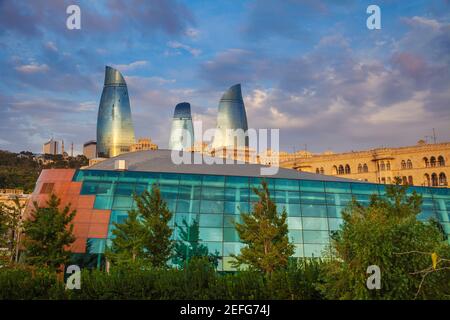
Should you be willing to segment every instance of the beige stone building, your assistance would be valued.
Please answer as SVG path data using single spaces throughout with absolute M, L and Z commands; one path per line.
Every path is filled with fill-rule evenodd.
M 450 142 L 429 144 L 421 140 L 415 146 L 411 146 L 394 148 L 380 148 L 364 151 L 360 151 L 341 153 L 334 153 L 328 152 L 323 154 L 305 155 L 292 160 L 280 161 L 280 167 L 291 168 L 301 171 L 317 173 L 327 175 L 335 175 L 347 178 L 378 183 L 393 183 L 396 177 L 400 177 L 404 184 L 423 186 L 448 187 L 448 179 L 450 176 Z
M 130 152 L 133 152 L 147 150 L 156 150 L 158 149 L 158 145 L 152 142 L 153 141 L 149 138 L 140 138 L 136 143 L 130 146 Z

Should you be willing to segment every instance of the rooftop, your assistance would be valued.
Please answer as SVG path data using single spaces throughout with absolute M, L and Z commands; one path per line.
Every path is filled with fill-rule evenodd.
M 189 152 L 184 156 L 189 159 L 191 164 L 174 164 L 171 158 L 171 150 L 150 150 L 127 153 L 102 161 L 87 168 L 84 170 L 116 170 L 114 165 L 116 160 L 126 160 L 128 165 L 128 171 L 153 172 L 176 173 L 221 175 L 232 176 L 265 177 L 260 174 L 260 169 L 268 166 L 256 164 L 244 164 L 240 163 L 226 164 L 219 164 L 225 160 L 221 158 L 214 158 L 197 153 L 196 156 L 203 156 L 203 164 L 194 164 L 194 153 Z M 337 177 L 305 172 L 301 172 L 291 169 L 279 168 L 278 173 L 267 177 L 268 178 L 278 178 L 308 180 L 332 181 L 351 182 L 363 182 L 361 181 L 348 179 Z M 180 152 L 180 157 L 184 153 Z M 214 162 L 213 164 L 206 164 Z

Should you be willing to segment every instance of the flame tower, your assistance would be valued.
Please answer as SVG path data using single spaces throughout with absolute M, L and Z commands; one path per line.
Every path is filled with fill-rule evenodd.
M 176 105 L 172 122 L 172 126 L 170 136 L 169 145 L 169 149 L 174 150 L 184 150 L 192 148 L 194 145 L 194 134 L 192 121 L 190 104 L 186 102 L 183 102 Z
M 241 91 L 241 84 L 236 84 L 231 87 L 225 92 L 220 100 L 218 112 L 216 134 L 212 146 L 214 148 L 232 147 L 235 148 L 244 148 L 248 147 L 248 138 L 246 134 L 248 130 L 247 117 Z M 234 130 L 239 130 L 239 132 L 233 133 Z
M 130 152 L 130 146 L 135 143 L 135 137 L 131 114 L 131 110 L 126 82 L 120 72 L 112 67 L 106 66 L 105 71 L 105 80 L 99 107 L 97 123 L 97 157 L 113 157 L 126 152 Z

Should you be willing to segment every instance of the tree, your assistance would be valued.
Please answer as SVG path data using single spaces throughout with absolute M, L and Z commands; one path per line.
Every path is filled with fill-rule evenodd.
M 150 262 L 152 266 L 158 268 L 165 267 L 172 254 L 173 246 L 173 241 L 171 238 L 173 230 L 170 228 L 169 223 L 172 217 L 172 213 L 168 210 L 166 202 L 162 199 L 160 191 L 156 184 L 153 184 L 151 193 L 146 190 L 139 196 L 135 196 L 136 205 L 139 213 L 142 217 L 144 230 L 145 230 L 144 241 L 144 257 Z
M 269 274 L 276 270 L 287 266 L 289 257 L 294 253 L 294 246 L 289 241 L 288 235 L 287 216 L 285 209 L 279 215 L 275 204 L 270 198 L 270 194 L 266 182 L 262 181 L 262 191 L 255 188 L 253 190 L 259 197 L 259 201 L 254 205 L 251 213 L 241 213 L 242 223 L 235 223 L 235 226 L 241 240 L 246 246 L 242 248 L 239 255 L 232 255 L 237 260 L 233 263 L 236 268 L 244 264 L 250 267 Z
M 111 247 L 106 249 L 106 258 L 114 265 L 122 266 L 138 265 L 143 262 L 144 240 L 144 229 L 141 222 L 138 217 L 138 213 L 135 209 L 128 212 L 128 217 L 121 223 L 114 223 L 114 228 L 112 232 L 113 238 Z
M 19 198 L 16 196 L 13 200 L 13 204 L 11 205 L 0 204 L 0 248 L 4 248 L 0 253 L 3 261 L 10 263 L 17 262 L 18 255 L 18 251 L 19 237 L 22 225 L 22 214 L 24 206 L 20 202 Z
M 421 197 L 414 192 L 409 196 L 407 192 L 407 186 L 393 185 L 387 187 L 385 198 L 374 194 L 370 203 L 366 208 L 354 200 L 343 213 L 343 226 L 332 237 L 330 259 L 325 266 L 324 283 L 320 288 L 327 298 L 336 299 L 399 299 L 430 298 L 441 299 L 450 296 L 450 269 L 430 273 L 424 283 L 420 271 L 431 265 L 432 261 L 431 255 L 417 254 L 406 254 L 414 252 L 426 252 L 435 253 L 444 260 L 450 256 L 449 244 L 445 242 L 445 236 L 435 222 L 424 222 L 416 220 L 416 215 L 421 212 Z M 381 289 L 368 290 L 367 285 L 367 268 L 372 265 L 380 267 L 381 277 Z
M 194 219 L 190 225 L 185 219 L 182 226 L 177 226 L 180 240 L 175 243 L 174 248 L 174 263 L 180 266 L 186 266 L 194 258 L 204 258 L 216 268 L 217 268 L 220 257 L 219 252 L 210 253 L 208 247 L 200 242 L 199 223 L 198 219 Z
M 42 266 L 50 268 L 58 271 L 62 265 L 68 262 L 71 254 L 68 248 L 75 240 L 73 233 L 73 224 L 71 223 L 76 213 L 75 209 L 71 212 L 70 205 L 65 206 L 62 210 L 59 209 L 61 200 L 55 194 L 51 194 L 49 199 L 46 203 L 46 207 L 39 207 L 36 201 L 34 204 L 34 208 L 31 214 L 31 218 L 24 222 L 24 231 L 25 237 L 24 241 L 25 253 L 25 261 L 31 265 Z
M 134 263 L 142 266 L 142 263 L 149 263 L 152 267 L 159 268 L 164 267 L 172 255 L 173 243 L 171 239 L 172 231 L 168 224 L 173 214 L 168 210 L 166 202 L 162 198 L 159 188 L 155 185 L 152 185 L 152 192 L 145 191 L 140 195 L 135 195 L 134 198 L 137 208 L 129 211 L 127 219 L 121 224 L 116 223 L 113 232 L 114 237 L 111 248 L 107 251 L 112 263 L 120 264 L 123 263 L 127 264 Z

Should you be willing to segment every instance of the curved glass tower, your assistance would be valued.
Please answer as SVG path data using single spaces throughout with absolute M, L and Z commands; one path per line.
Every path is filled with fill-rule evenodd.
M 185 150 L 194 147 L 194 134 L 192 121 L 190 104 L 186 102 L 183 102 L 176 105 L 172 122 L 172 126 L 170 136 L 169 145 L 169 149 L 174 150 Z
M 219 107 L 217 119 L 217 125 L 216 132 L 212 146 L 214 148 L 228 147 L 243 148 L 248 147 L 248 138 L 246 135 L 248 128 L 246 113 L 241 91 L 241 84 L 236 84 L 228 89 L 223 95 L 219 103 Z M 237 129 L 242 129 L 238 132 L 232 132 Z
M 130 146 L 135 143 L 135 137 L 131 114 L 130 104 L 126 82 L 120 72 L 112 67 L 106 66 L 105 73 L 105 80 L 99 107 L 97 126 L 97 157 L 113 157 L 126 152 L 130 152 Z

